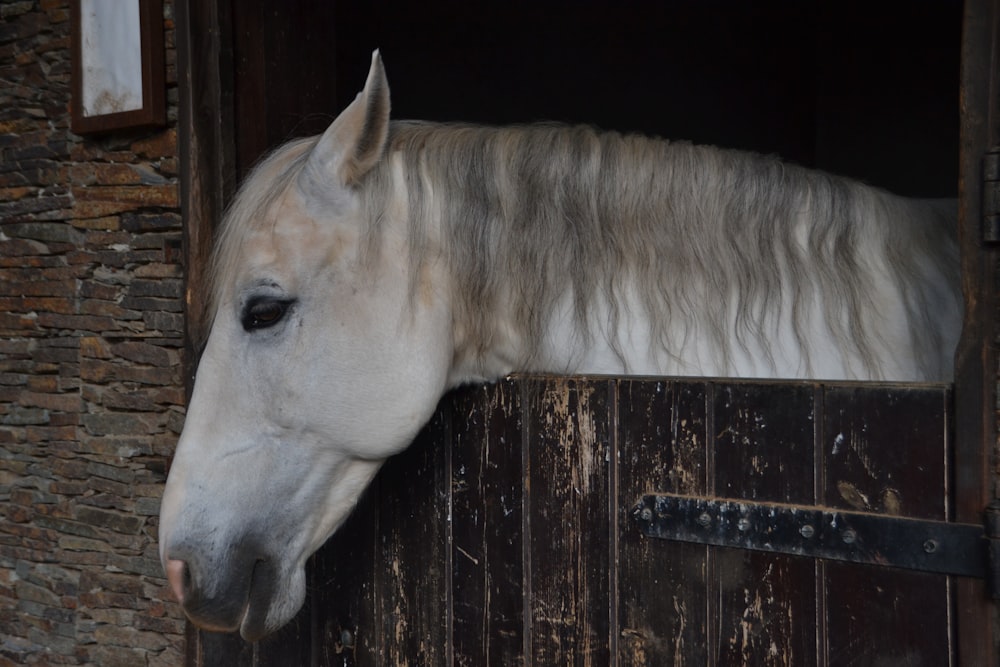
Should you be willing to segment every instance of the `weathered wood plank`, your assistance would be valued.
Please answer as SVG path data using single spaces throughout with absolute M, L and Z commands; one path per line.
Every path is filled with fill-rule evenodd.
M 336 23 L 336 3 L 320 2 L 291 5 L 283 0 L 260 0 L 251 3 L 232 2 L 235 65 L 234 114 L 240 120 L 236 128 L 236 156 L 238 172 L 242 177 L 269 150 L 293 137 L 317 134 L 324 131 L 335 113 L 344 107 L 349 100 L 337 100 L 333 74 L 339 54 L 335 46 L 337 36 L 332 29 Z M 308 26 L 327 26 L 327 30 L 303 29 Z
M 378 524 L 377 514 L 380 483 L 378 479 L 362 496 L 352 514 L 311 560 L 313 590 L 311 595 L 314 632 L 314 656 L 311 665 L 336 665 L 344 667 L 377 667 L 383 663 L 377 658 L 382 654 L 381 611 L 375 585 L 376 564 L 372 556 L 376 552 Z
M 186 664 L 192 667 L 254 667 L 254 646 L 242 640 L 238 633 L 217 633 L 200 630 L 188 622 L 186 634 L 187 649 Z
M 831 562 L 826 564 L 825 600 L 828 611 L 828 631 L 829 639 L 827 664 L 834 666 L 856 667 L 879 664 L 907 667 L 943 667 L 956 664 L 952 648 L 949 590 L 947 576 Z
M 717 548 L 712 570 L 719 600 L 717 624 L 719 633 L 715 659 L 717 665 L 755 665 L 780 667 L 816 665 L 816 624 L 815 565 L 809 559 L 733 549 Z
M 536 665 L 605 665 L 609 663 L 610 473 L 609 382 L 552 378 L 526 381 L 524 398 L 526 442 L 529 446 L 526 493 L 529 582 L 528 599 L 530 626 L 530 660 Z
M 617 618 L 617 659 L 621 666 L 676 665 L 703 665 L 707 663 L 706 547 L 645 538 L 636 527 L 630 511 L 641 495 L 654 491 L 693 494 L 705 494 L 706 386 L 701 382 L 662 382 L 619 380 L 617 453 L 618 509 Z
M 742 383 L 714 383 L 714 437 L 710 443 L 714 448 L 714 474 L 710 481 L 712 494 L 722 497 L 777 502 L 812 504 L 814 499 L 813 465 L 814 417 L 813 386 L 808 384 Z
M 452 496 L 453 500 L 452 529 L 454 666 L 524 665 L 524 640 L 523 499 L 521 396 L 518 382 L 504 381 L 494 385 L 467 388 L 452 394 L 453 434 Z
M 410 447 L 387 462 L 380 475 L 379 542 L 376 552 L 376 598 L 380 607 L 380 627 L 375 631 L 382 632 L 384 647 L 378 662 L 399 667 L 445 664 L 452 649 L 449 602 L 450 573 L 449 524 L 450 465 L 450 412 L 446 404 L 439 410 Z
M 825 477 L 822 484 L 825 505 L 832 507 L 919 518 L 943 520 L 947 518 L 946 509 L 948 438 L 945 414 L 950 397 L 944 387 L 915 388 L 878 386 L 873 387 L 832 385 L 826 389 L 823 449 Z
M 712 456 L 713 468 L 710 472 L 714 495 L 751 501 L 789 503 L 808 506 L 814 504 L 814 449 L 815 431 L 814 386 L 807 384 L 776 385 L 772 383 L 724 383 L 714 385 Z M 816 627 L 815 564 L 809 559 L 720 548 L 713 550 L 709 596 L 718 601 L 716 661 L 720 665 L 816 665 Z
M 826 506 L 918 518 L 944 520 L 947 516 L 949 437 L 945 416 L 950 397 L 946 387 L 914 387 L 833 386 L 826 389 L 821 441 L 824 477 L 821 490 Z M 954 665 L 953 632 L 950 613 L 950 585 L 947 577 L 892 569 L 826 563 L 822 580 L 828 621 L 828 658 L 831 665 L 871 664 L 874 659 L 902 665 Z
M 312 664 L 314 638 L 312 634 L 312 607 L 311 602 L 308 598 L 303 607 L 291 621 L 253 646 L 253 658 L 252 663 L 254 667 L 299 667 Z

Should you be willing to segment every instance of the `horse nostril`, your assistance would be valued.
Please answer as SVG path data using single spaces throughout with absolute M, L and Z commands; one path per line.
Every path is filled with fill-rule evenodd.
M 171 589 L 179 603 L 183 604 L 186 592 L 190 590 L 191 584 L 191 575 L 188 567 L 185 561 L 172 559 L 168 559 L 165 567 L 168 581 Z

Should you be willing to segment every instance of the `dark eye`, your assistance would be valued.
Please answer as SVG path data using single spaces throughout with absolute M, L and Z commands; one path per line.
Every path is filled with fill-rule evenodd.
M 263 329 L 273 326 L 282 320 L 286 313 L 291 302 L 269 298 L 263 298 L 250 301 L 245 307 L 241 318 L 244 329 L 248 331 Z

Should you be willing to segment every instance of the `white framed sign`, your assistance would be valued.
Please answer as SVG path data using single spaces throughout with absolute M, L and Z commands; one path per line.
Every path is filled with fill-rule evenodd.
M 78 134 L 109 131 L 124 128 L 161 125 L 165 122 L 164 62 L 162 0 L 72 0 L 73 66 L 72 130 Z

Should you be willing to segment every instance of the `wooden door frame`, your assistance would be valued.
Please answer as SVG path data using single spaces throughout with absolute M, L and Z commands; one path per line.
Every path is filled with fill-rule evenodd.
M 956 357 L 955 398 L 955 521 L 981 522 L 983 508 L 996 497 L 995 452 L 997 437 L 996 390 L 997 370 L 995 353 L 997 250 L 983 244 L 980 224 L 982 192 L 981 163 L 985 151 L 1000 142 L 1000 116 L 993 100 L 1000 100 L 1000 57 L 995 36 L 1000 34 L 1000 0 L 966 0 L 962 48 L 962 69 L 959 219 L 962 259 L 962 277 L 966 303 L 965 326 Z M 202 296 L 214 230 L 234 189 L 236 174 L 233 110 L 233 35 L 229 1 L 225 0 L 174 0 L 180 98 L 178 126 L 180 149 L 180 185 L 184 225 L 187 389 L 190 395 L 201 340 L 207 323 Z M 997 605 L 985 597 L 982 582 L 956 579 L 959 657 L 961 664 L 999 664 Z M 197 632 L 188 631 L 188 664 L 200 664 Z
M 180 89 L 178 120 L 181 204 L 183 217 L 185 265 L 185 327 L 188 396 L 192 388 L 199 343 L 204 338 L 207 319 L 203 295 L 214 233 L 235 188 L 235 137 L 233 105 L 233 54 L 228 2 L 224 0 L 175 0 L 178 84 Z
M 214 233 L 233 191 L 236 172 L 234 159 L 232 35 L 229 16 L 229 3 L 225 0 L 174 0 L 179 96 L 178 124 L 180 191 L 183 224 L 185 317 L 184 371 L 186 395 L 190 399 L 202 343 L 207 333 L 208 320 L 203 288 L 206 281 Z M 233 658 L 246 650 L 238 637 L 225 636 L 225 656 L 211 654 L 220 648 L 219 642 L 209 642 L 207 647 L 202 645 L 202 633 L 188 621 L 185 627 L 185 666 L 238 664 Z
M 996 306 L 997 250 L 986 245 L 982 236 L 983 159 L 987 151 L 1000 141 L 1000 114 L 994 101 L 1000 99 L 998 39 L 1000 32 L 1000 0 L 966 0 L 962 44 L 959 222 L 963 289 L 966 305 L 963 333 L 956 355 L 955 398 L 955 520 L 972 523 L 983 522 L 983 509 L 997 496 L 995 451 L 997 439 L 996 388 L 998 382 L 995 345 L 997 314 Z M 1000 663 L 997 644 L 999 637 L 996 603 L 987 599 L 981 582 L 959 578 L 956 582 L 958 643 L 960 664 L 987 665 Z

